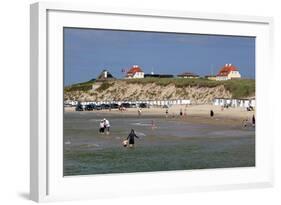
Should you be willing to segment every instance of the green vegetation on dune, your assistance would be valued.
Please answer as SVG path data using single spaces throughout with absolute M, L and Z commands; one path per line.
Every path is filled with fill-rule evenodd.
M 70 86 L 65 87 L 64 90 L 65 92 L 78 91 L 87 91 L 91 89 L 93 84 L 94 84 L 95 81 L 93 80 L 89 80 L 91 81 L 88 81 L 80 83 L 74 84 Z
M 238 80 L 234 80 L 224 81 L 223 83 L 226 89 L 230 91 L 232 93 L 232 97 L 235 98 L 241 98 L 250 96 L 254 96 L 255 94 L 255 80 L 247 79 L 236 79 Z
M 198 87 L 215 87 L 222 84 L 221 82 L 217 81 L 213 81 L 201 78 L 196 79 L 180 78 L 145 78 L 143 79 L 133 79 L 127 80 L 126 79 L 127 83 L 134 84 L 143 84 L 154 83 L 157 85 L 162 86 L 166 86 L 172 84 L 173 84 L 178 88 L 189 87 L 187 86 L 193 87 L 197 86 Z
M 111 87 L 114 86 L 115 82 L 121 81 L 125 82 L 129 84 L 140 84 L 144 85 L 149 84 L 155 84 L 161 86 L 175 85 L 176 88 L 194 87 L 203 88 L 212 88 L 223 85 L 227 91 L 228 90 L 231 93 L 233 98 L 242 98 L 256 95 L 255 94 L 255 80 L 251 79 L 239 79 L 223 81 L 215 81 L 202 78 L 195 79 L 181 78 L 146 78 L 142 79 L 131 79 L 104 81 L 97 90 L 98 92 L 106 90 Z M 65 92 L 78 91 L 89 91 L 92 87 L 95 82 L 94 80 L 89 81 L 65 87 Z
M 232 97 L 235 98 L 241 98 L 245 97 L 252 96 L 255 94 L 255 80 L 249 79 L 239 79 L 223 81 L 215 81 L 202 78 L 195 79 L 181 78 L 161 78 L 157 79 L 153 78 L 147 78 L 143 79 L 133 79 L 127 80 L 126 79 L 127 83 L 134 84 L 143 84 L 154 83 L 157 85 L 162 86 L 166 86 L 172 84 L 174 84 L 176 88 L 193 87 L 203 88 L 201 87 L 211 88 L 222 85 L 224 85 L 225 88 L 232 93 Z
M 100 85 L 101 86 L 97 88 L 96 91 L 101 92 L 104 90 L 106 90 L 112 86 L 114 85 L 114 81 L 109 81 L 111 82 L 105 81 Z

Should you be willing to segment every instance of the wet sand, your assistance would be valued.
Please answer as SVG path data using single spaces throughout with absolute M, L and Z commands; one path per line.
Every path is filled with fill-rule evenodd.
M 216 125 L 216 124 L 220 123 L 227 125 L 241 126 L 244 119 L 245 120 L 251 121 L 252 116 L 256 113 L 253 111 L 248 111 L 244 108 L 225 108 L 222 110 L 220 106 L 209 105 L 191 105 L 187 106 L 183 105 L 174 105 L 168 108 L 168 113 L 167 117 L 171 119 L 171 118 L 176 119 L 183 121 L 198 123 L 204 123 Z M 127 116 L 133 116 L 138 117 L 138 108 L 129 108 L 124 111 L 120 111 L 116 109 L 107 110 L 103 110 L 85 111 L 88 112 L 94 112 L 105 116 L 109 116 L 113 115 L 126 117 Z M 166 117 L 166 108 L 157 108 L 154 107 L 150 108 L 141 108 L 141 117 Z M 65 108 L 65 112 L 75 112 L 75 110 L 72 106 L 72 108 Z M 214 116 L 212 119 L 210 116 L 210 110 L 214 110 Z M 184 116 L 180 116 L 180 112 L 181 110 Z
M 114 173 L 137 172 L 179 170 L 214 168 L 245 167 L 255 166 L 255 131 L 254 127 L 243 128 L 240 121 L 242 117 L 230 117 L 226 119 L 223 114 L 219 114 L 215 112 L 215 117 L 211 119 L 208 114 L 189 115 L 182 117 L 169 115 L 168 119 L 162 112 L 166 110 L 161 108 L 161 113 L 149 112 L 150 109 L 144 110 L 139 118 L 134 110 L 123 112 L 111 110 L 112 111 L 65 112 L 64 117 L 64 176 L 75 175 Z M 135 140 L 136 144 L 135 148 L 131 149 L 122 147 L 122 142 L 128 135 L 131 129 L 135 130 L 140 139 Z M 111 127 L 111 131 L 109 135 L 103 134 L 99 134 L 98 130 L 99 120 L 106 118 L 110 121 Z M 241 112 L 246 113 L 243 117 L 251 116 L 246 112 L 241 110 Z

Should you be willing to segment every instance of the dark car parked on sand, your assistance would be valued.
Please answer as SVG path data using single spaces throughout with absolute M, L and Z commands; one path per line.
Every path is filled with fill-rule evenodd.
M 93 104 L 88 104 L 90 105 L 86 105 L 84 110 L 89 111 L 91 111 L 95 109 L 95 105 Z
M 128 103 L 123 103 L 119 106 L 125 108 L 130 108 L 130 104 Z
M 75 107 L 75 111 L 83 111 L 83 108 L 81 104 L 79 104 Z
M 140 103 L 139 106 L 141 108 L 149 108 L 149 104 L 145 103 Z
M 101 108 L 104 109 L 109 109 L 110 107 L 110 105 L 106 104 L 101 104 Z
M 120 106 L 116 103 L 111 103 L 113 104 L 110 104 L 111 109 L 118 109 L 119 107 Z
M 137 108 L 137 105 L 134 103 L 133 103 L 129 105 L 131 106 L 129 107 L 133 108 Z
M 101 105 L 96 105 L 94 109 L 97 110 L 102 110 L 102 109 Z

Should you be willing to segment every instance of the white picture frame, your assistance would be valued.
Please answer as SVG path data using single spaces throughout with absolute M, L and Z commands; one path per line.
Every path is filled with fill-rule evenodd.
M 87 199 L 105 197 L 123 196 L 124 190 L 130 195 L 156 194 L 228 189 L 259 187 L 266 187 L 273 186 L 273 140 L 274 134 L 270 126 L 272 118 L 270 85 L 264 86 L 261 82 L 263 78 L 269 78 L 274 71 L 272 66 L 273 26 L 273 19 L 269 17 L 248 16 L 177 11 L 163 11 L 117 8 L 99 8 L 91 4 L 52 3 L 44 2 L 31 4 L 30 26 L 31 80 L 30 89 L 31 93 L 30 98 L 31 117 L 30 138 L 30 198 L 36 202 L 58 200 Z M 256 36 L 256 97 L 257 101 L 256 156 L 256 166 L 252 168 L 239 168 L 200 170 L 157 172 L 126 174 L 116 174 L 69 177 L 63 177 L 62 170 L 62 115 L 63 103 L 62 96 L 63 92 L 62 45 L 62 30 L 63 26 L 74 27 L 156 31 L 183 32 L 208 34 Z M 267 68 L 272 68 L 271 72 L 267 72 Z M 129 185 L 131 180 L 135 186 Z

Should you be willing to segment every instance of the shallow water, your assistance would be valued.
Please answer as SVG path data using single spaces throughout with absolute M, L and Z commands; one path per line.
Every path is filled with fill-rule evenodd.
M 159 171 L 213 168 L 240 167 L 255 166 L 255 130 L 223 125 L 218 122 L 218 125 L 198 124 L 173 119 L 169 119 L 157 117 L 134 117 L 114 116 L 98 114 L 94 112 L 75 112 L 64 114 L 64 175 L 77 175 L 132 172 Z M 135 147 L 131 149 L 122 147 L 122 142 L 128 135 L 132 128 L 140 138 L 135 140 Z M 111 126 L 109 135 L 98 133 L 99 121 L 105 117 L 109 120 Z

